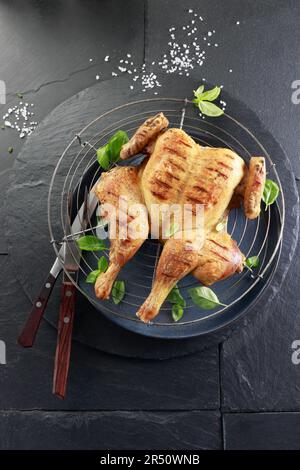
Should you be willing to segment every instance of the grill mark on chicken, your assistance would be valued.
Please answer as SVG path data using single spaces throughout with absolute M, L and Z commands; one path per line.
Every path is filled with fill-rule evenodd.
M 179 150 L 177 150 L 175 146 L 173 147 L 164 146 L 163 149 L 164 150 L 174 154 L 178 156 L 178 157 L 183 159 L 186 160 L 186 157 L 179 152 Z
M 235 157 L 229 154 L 225 153 L 223 153 L 222 156 L 223 158 L 223 156 L 228 158 L 232 160 L 235 160 Z
M 176 277 L 176 275 L 174 275 L 167 273 L 163 271 L 162 274 L 164 276 L 168 278 L 170 278 L 175 279 Z
M 224 246 L 221 244 L 212 239 L 209 239 L 207 240 L 213 243 L 219 247 L 227 251 L 228 251 L 228 247 Z
M 179 170 L 184 172 L 185 170 L 185 168 L 180 165 L 181 164 L 176 163 L 171 160 L 167 160 L 169 161 L 167 163 L 171 165 L 173 167 Z
M 177 139 L 177 142 L 189 148 L 192 148 L 192 145 L 188 144 L 188 143 L 181 139 Z
M 157 192 L 158 191 L 151 190 L 151 194 L 154 196 L 158 197 L 160 199 L 164 200 L 168 199 L 168 195 Z
M 187 200 L 193 203 L 199 204 L 203 204 L 206 205 L 207 203 L 207 201 L 203 201 L 203 199 L 197 199 L 196 197 L 188 196 L 187 195 Z
M 193 188 L 202 192 L 209 194 L 209 191 L 205 188 L 201 186 L 197 185 L 194 185 Z
M 219 258 L 226 262 L 230 262 L 230 260 L 225 257 L 221 255 L 216 251 L 211 249 L 209 249 L 209 251 Z
M 169 171 L 167 170 L 165 170 L 165 174 L 169 176 L 169 177 L 174 179 L 178 181 L 180 181 L 180 178 L 175 175 Z
M 228 165 L 223 162 L 218 162 L 219 165 L 231 171 L 233 171 L 233 168 L 232 167 Z
M 162 187 L 166 189 L 171 189 L 172 187 L 172 186 L 165 182 L 161 180 L 160 181 L 157 177 L 151 181 L 151 184 L 157 185 Z
M 217 173 L 217 174 L 226 180 L 228 179 L 228 175 L 227 175 L 216 169 L 215 168 L 207 167 L 207 171 L 208 169 L 209 171 Z

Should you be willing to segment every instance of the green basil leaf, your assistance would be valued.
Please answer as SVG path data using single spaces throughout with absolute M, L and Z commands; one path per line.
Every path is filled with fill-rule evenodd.
M 174 222 L 172 222 L 169 227 L 165 230 L 165 237 L 172 237 L 179 229 L 179 224 Z
M 208 90 L 206 91 L 196 96 L 199 101 L 209 101 L 209 102 L 213 101 L 220 95 L 221 89 L 221 88 L 217 86 L 210 90 Z
M 175 322 L 179 321 L 182 318 L 184 311 L 182 306 L 178 304 L 174 304 L 172 308 L 172 317 Z
M 183 307 L 187 306 L 186 305 L 186 302 L 184 298 L 182 296 L 179 290 L 178 286 L 175 286 L 170 292 L 167 297 L 166 300 L 170 302 L 170 303 L 177 304 Z
M 102 168 L 106 170 L 109 168 L 110 164 L 110 158 L 108 149 L 107 145 L 105 145 L 97 150 L 97 159 L 100 166 Z
M 262 198 L 266 205 L 267 210 L 268 206 L 274 203 L 278 196 L 280 191 L 278 185 L 273 181 L 269 179 L 267 179 L 265 183 L 263 194 Z
M 116 282 L 115 280 L 112 290 L 112 298 L 115 304 L 119 304 L 123 298 L 125 294 L 125 282 L 123 281 L 117 280 Z
M 11 146 L 9 147 L 8 148 L 8 153 L 13 153 L 13 147 Z
M 106 271 L 108 267 L 108 262 L 105 256 L 101 256 L 98 260 L 98 270 L 102 273 L 106 272 Z
M 216 117 L 221 116 L 224 112 L 224 111 L 213 103 L 206 101 L 199 101 L 198 106 L 200 111 L 205 115 L 212 117 Z
M 95 271 L 91 271 L 86 278 L 85 282 L 93 284 L 97 281 L 96 280 L 100 273 L 100 270 L 93 270 Z
M 204 85 L 200 85 L 197 90 L 194 90 L 194 96 L 198 99 L 199 95 L 201 95 L 203 93 L 204 89 Z M 197 101 L 197 100 L 194 100 L 194 102 Z
M 76 241 L 78 246 L 80 250 L 91 251 L 98 251 L 106 249 L 106 244 L 105 246 L 104 240 L 102 240 L 94 236 L 90 235 L 86 235 L 86 236 L 81 237 L 77 240 Z
M 255 268 L 259 267 L 260 263 L 260 261 L 259 256 L 253 256 L 251 257 L 250 257 L 245 260 L 245 264 L 251 269 L 251 268 Z
M 192 288 L 188 291 L 190 295 L 193 302 L 199 307 L 206 310 L 212 309 L 220 305 L 222 306 L 226 306 L 226 305 L 219 302 L 218 298 L 214 292 L 210 289 L 208 287 L 202 286 L 204 287 L 200 286 L 198 287 Z
M 124 144 L 128 142 L 129 139 L 125 131 L 119 130 L 112 136 L 107 145 L 109 150 L 110 158 L 110 162 L 115 162 L 119 159 L 121 148 Z

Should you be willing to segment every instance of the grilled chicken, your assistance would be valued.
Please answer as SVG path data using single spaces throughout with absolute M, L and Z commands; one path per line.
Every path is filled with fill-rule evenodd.
M 106 272 L 101 274 L 98 277 L 95 284 L 95 292 L 97 297 L 104 299 L 108 299 L 114 282 L 120 270 L 134 255 L 148 236 L 149 229 L 148 224 L 148 215 L 146 210 L 143 205 L 143 199 L 139 184 L 138 168 L 134 167 L 120 167 L 102 174 L 100 183 L 97 186 L 95 191 L 97 196 L 101 202 L 101 214 L 109 223 L 110 252 L 109 259 L 109 266 Z M 130 228 L 135 229 L 138 224 L 145 234 L 142 238 L 131 237 Z M 138 211 L 136 204 L 142 204 Z M 115 211 L 111 210 L 115 207 Z
M 96 189 L 96 193 L 102 205 L 108 203 L 117 208 L 120 198 L 128 203 L 128 222 L 144 227 L 144 232 L 136 239 L 130 238 L 130 234 L 120 241 L 118 230 L 115 235 L 110 237 L 111 243 L 109 269 L 98 277 L 95 286 L 96 296 L 103 299 L 108 298 L 114 281 L 121 268 L 136 252 L 147 237 L 149 228 L 148 217 L 154 207 L 163 208 L 164 204 L 188 207 L 191 214 L 192 225 L 169 237 L 164 236 L 162 228 L 165 222 L 163 212 L 160 213 L 159 222 L 160 229 L 159 236 L 164 245 L 157 267 L 151 293 L 137 312 L 138 317 L 145 322 L 151 321 L 159 312 L 160 308 L 170 291 L 179 280 L 191 272 L 203 284 L 207 286 L 243 270 L 244 255 L 240 251 L 236 243 L 226 231 L 226 221 L 230 208 L 234 207 L 239 199 L 244 198 L 244 209 L 247 218 L 252 219 L 259 215 L 261 198 L 265 180 L 265 165 L 263 157 L 252 157 L 248 170 L 243 159 L 233 151 L 225 148 L 201 147 L 181 129 L 167 129 L 168 121 L 161 112 L 145 122 L 127 144 L 122 147 L 120 157 L 124 159 L 143 151 L 150 156 L 140 167 L 118 167 L 102 175 Z M 197 230 L 198 207 L 202 207 L 202 231 Z M 133 206 L 138 203 L 146 205 L 145 211 L 139 212 Z

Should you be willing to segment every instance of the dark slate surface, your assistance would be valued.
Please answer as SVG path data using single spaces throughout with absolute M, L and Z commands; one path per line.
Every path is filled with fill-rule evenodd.
M 190 72 L 190 76 L 200 81 L 204 77 L 208 82 L 222 84 L 231 95 L 245 102 L 260 118 L 285 149 L 292 162 L 295 172 L 300 175 L 299 145 L 300 125 L 300 105 L 294 105 L 291 101 L 292 90 L 291 85 L 294 80 L 299 80 L 300 74 L 300 43 L 297 33 L 300 17 L 299 3 L 294 0 L 279 1 L 269 0 L 260 1 L 246 0 L 221 1 L 217 0 L 189 0 L 188 4 L 174 0 L 151 0 L 147 2 L 146 41 L 146 60 L 149 65 L 168 50 L 169 33 L 168 28 L 172 26 L 179 26 L 175 36 L 182 37 L 182 25 L 187 23 L 191 17 L 186 11 L 191 8 L 205 19 L 196 33 L 200 39 L 209 31 L 216 30 L 211 43 L 219 43 L 218 47 L 207 47 L 207 59 L 203 66 Z M 155 40 L 152 40 L 152 31 L 156 31 Z M 238 26 L 235 21 L 241 21 Z
M 220 417 L 218 412 L 203 412 L 195 411 L 187 413 L 183 412 L 121 412 L 71 412 L 67 413 L 51 412 L 12 412 L 0 412 L 0 432 L 2 437 L 0 443 L 0 449 L 32 449 L 33 442 L 36 450 L 45 449 L 66 450 L 70 449 L 123 450 L 131 450 L 146 449 L 181 450 L 221 449 L 221 434 Z M 35 439 L 38 433 L 39 439 Z
M 129 1 L 135 8 L 128 25 L 125 15 L 117 0 L 104 2 L 74 1 L 71 6 L 59 1 L 47 2 L 42 1 L 21 3 L 16 0 L 1 3 L 1 36 L 5 45 L 0 52 L 1 61 L 11 93 L 24 89 L 26 84 L 28 101 L 35 101 L 38 121 L 56 105 L 94 82 L 98 67 L 87 63 L 91 51 L 109 53 L 114 50 L 114 60 L 129 38 L 136 55 L 142 62 L 144 45 L 144 21 L 142 9 L 146 3 L 146 56 L 148 64 L 168 46 L 164 44 L 167 27 L 182 23 L 187 7 L 183 2 L 150 0 L 145 2 Z M 211 83 L 222 83 L 232 96 L 245 101 L 257 114 L 287 151 L 295 171 L 299 177 L 298 139 L 300 122 L 299 117 L 300 106 L 291 105 L 291 83 L 300 77 L 299 63 L 300 45 L 297 36 L 300 12 L 297 0 L 275 1 L 231 0 L 225 3 L 214 0 L 190 0 L 188 7 L 192 7 L 206 18 L 208 28 L 216 28 L 220 47 L 212 50 L 204 68 L 193 77 L 198 81 L 203 76 Z M 272 303 L 269 312 L 257 312 L 255 322 L 239 332 L 224 346 L 222 384 L 223 407 L 228 410 L 299 409 L 299 367 L 291 363 L 291 342 L 300 337 L 297 315 L 299 300 L 297 296 L 299 270 L 296 257 L 277 302 Z M 21 323 L 21 318 L 30 306 L 28 300 L 20 291 L 20 287 L 10 278 L 3 286 L 1 297 L 1 316 L 0 325 L 8 345 L 8 365 L 1 366 L 1 408 L 45 407 L 56 408 L 50 395 L 52 363 L 55 339 L 54 330 L 43 324 L 36 349 L 20 353 L 15 343 L 15 334 Z M 111 371 L 106 370 L 106 390 L 96 388 L 102 377 L 101 371 L 95 376 L 107 355 L 93 351 L 74 343 L 72 356 L 79 363 L 71 366 L 72 388 L 76 381 L 81 387 L 66 405 L 71 410 L 81 401 L 81 388 L 86 390 L 83 404 L 105 398 L 108 410 L 110 401 L 117 402 L 112 393 L 115 388 L 120 397 L 117 377 L 108 376 Z M 298 413 L 279 414 L 262 414 L 261 419 L 270 427 L 258 426 L 253 427 L 258 442 L 264 441 L 277 448 L 289 441 L 286 445 L 299 449 L 298 428 Z M 20 145 L 19 139 L 10 131 L 1 133 L 1 191 L 0 218 L 7 212 L 3 196 L 8 179 L 3 171 L 11 167 Z M 212 351 L 214 367 L 208 367 L 207 377 L 200 376 L 197 393 L 201 395 L 198 407 L 217 407 L 216 352 Z M 10 436 L 10 448 L 16 448 L 27 435 L 17 430 L 23 429 L 19 421 L 8 427 L 8 419 L 0 419 L 1 435 Z M 113 12 L 121 19 L 118 31 L 122 31 L 121 37 L 110 26 L 106 16 L 94 13 L 104 5 L 107 13 Z M 28 444 L 29 449 L 40 445 L 37 438 L 44 429 L 41 421 L 36 423 L 35 431 Z M 247 436 L 248 423 L 237 428 L 235 446 L 243 442 L 243 435 Z M 206 421 L 202 431 L 219 435 L 219 428 L 210 421 Z M 82 368 L 89 373 L 84 376 L 93 393 L 89 393 L 81 375 L 74 379 L 74 372 L 82 373 Z M 127 359 L 113 358 L 108 367 L 121 367 Z M 110 74 L 110 68 L 101 62 L 101 77 L 105 80 Z M 7 250 L 3 238 L 3 222 L 0 227 L 0 253 Z M 160 399 L 150 387 L 148 399 L 157 405 Z M 53 56 L 50 67 L 45 52 L 49 43 Z M 206 365 L 202 355 L 193 355 L 188 358 L 194 362 L 196 356 L 201 357 L 196 365 Z M 68 413 L 59 415 L 58 424 L 62 427 Z M 7 148 L 12 144 L 15 150 L 13 155 L 7 155 Z M 3 266 L 4 275 L 12 271 L 10 265 Z M 282 428 L 278 420 L 282 415 L 287 425 Z M 225 421 L 238 419 L 238 415 L 228 416 Z M 10 94 L 10 104 L 15 104 L 15 97 Z M 193 437 L 198 425 L 193 420 Z M 212 393 L 214 404 L 210 404 L 208 396 Z M 174 360 L 174 369 L 183 359 Z M 184 392 L 190 397 L 192 386 Z M 32 83 L 37 91 L 29 92 Z M 164 369 L 168 389 L 168 372 Z M 275 439 L 277 428 L 282 431 Z M 239 27 L 235 25 L 237 19 L 242 23 Z M 121 15 L 115 11 L 116 2 Z M 135 382 L 136 391 L 142 387 Z M 128 433 L 128 447 L 132 444 Z M 25 22 L 21 11 L 27 15 Z M 78 47 L 77 37 L 82 39 Z M 57 11 L 61 22 L 57 21 Z M 207 383 L 210 391 L 206 392 Z M 67 41 L 70 32 L 71 40 Z
M 224 410 L 277 410 L 300 410 L 300 366 L 292 363 L 292 344 L 294 340 L 300 340 L 299 297 L 299 264 L 300 246 L 298 245 L 292 266 L 277 298 L 270 308 L 269 312 L 261 311 L 249 327 L 240 331 L 225 343 L 222 348 L 222 360 L 221 364 L 222 378 L 222 405 Z
M 54 81 L 67 81 L 69 77 L 83 70 L 90 71 L 93 78 L 98 73 L 102 75 L 101 79 L 110 77 L 112 66 L 118 63 L 119 55 L 125 56 L 128 52 L 134 52 L 136 60 L 141 60 L 143 56 L 143 44 L 144 10 L 144 3 L 138 0 L 132 0 L 125 2 L 106 0 L 97 1 L 89 0 L 82 2 L 78 0 L 72 0 L 72 7 L 64 2 L 58 0 L 54 1 L 22 2 L 18 0 L 11 0 L 1 7 L 1 42 L 7 45 L 2 55 L 1 79 L 7 81 L 8 93 L 30 90 L 36 90 Z M 109 53 L 110 61 L 104 63 L 103 59 Z M 12 78 L 11 69 L 16 72 Z M 126 17 L 131 21 L 123 21 Z M 88 58 L 94 59 L 91 63 Z
M 223 416 L 224 448 L 228 450 L 299 450 L 300 434 L 300 413 L 246 413 L 226 414 L 226 412 Z
M 21 91 L 24 95 L 24 100 L 34 104 L 35 119 L 38 123 L 57 105 L 71 96 L 96 82 L 96 74 L 100 76 L 99 82 L 111 78 L 111 72 L 118 64 L 119 56 L 131 52 L 138 67 L 143 63 L 144 47 L 144 1 L 135 0 L 125 3 L 117 0 L 85 1 L 75 0 L 68 4 L 60 0 L 27 2 L 16 0 L 9 1 L 0 3 L 0 34 L 1 42 L 6 45 L 0 51 L 1 67 L 0 79 L 5 81 L 7 92 L 7 105 L 0 104 L 1 122 L 2 116 L 9 106 L 14 106 L 20 101 L 15 94 Z M 1 195 L 7 189 L 9 181 L 7 172 L 12 166 L 16 156 L 26 139 L 20 139 L 14 131 L 0 129 L 1 171 L 0 175 Z M 7 251 L 2 224 L 0 228 L 0 252 Z M 9 145 L 15 149 L 12 155 L 7 152 Z M 4 202 L 3 196 L 0 198 L 0 212 Z M 104 57 L 109 54 L 110 58 L 109 62 L 104 62 Z M 123 21 L 128 13 L 131 21 Z M 118 24 L 118 28 L 111 28 L 112 23 Z M 2 171 L 6 171 L 5 175 L 2 179 Z
M 12 271 L 9 256 L 0 256 L 0 281 L 1 285 L 0 302 L 1 319 L 0 324 L 0 338 L 6 342 L 7 350 L 7 365 L 1 365 L 0 384 L 0 410 L 16 409 L 115 410 L 174 410 L 215 409 L 219 407 L 219 386 L 218 353 L 217 348 L 178 359 L 171 359 L 163 361 L 146 361 L 123 358 L 86 348 L 73 341 L 73 345 L 67 397 L 63 402 L 51 394 L 54 355 L 56 340 L 56 331 L 43 321 L 35 347 L 31 349 L 23 349 L 15 342 L 25 314 L 30 308 L 30 303 L 20 289 Z

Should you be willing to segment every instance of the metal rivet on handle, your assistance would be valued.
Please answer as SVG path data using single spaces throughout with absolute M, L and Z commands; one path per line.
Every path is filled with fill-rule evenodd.
M 72 295 L 72 291 L 66 291 L 65 295 L 68 297 L 71 297 Z
M 43 304 L 39 301 L 37 302 L 36 303 L 36 307 L 40 308 L 42 305 Z
M 64 317 L 64 320 L 63 320 L 65 324 L 69 323 L 70 319 L 69 317 Z
M 46 283 L 45 286 L 46 288 L 50 288 L 51 286 L 51 284 L 50 283 Z

